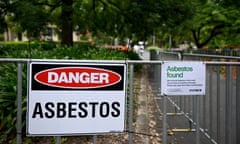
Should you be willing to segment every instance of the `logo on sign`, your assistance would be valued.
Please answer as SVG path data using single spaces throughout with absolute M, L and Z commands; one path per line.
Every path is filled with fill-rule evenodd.
M 59 68 L 54 68 L 41 71 L 35 74 L 34 79 L 38 82 L 44 85 L 61 88 L 84 89 L 87 88 L 97 88 L 109 86 L 113 85 L 121 81 L 121 77 L 118 73 L 108 70 L 99 68 L 83 67 L 61 67 Z

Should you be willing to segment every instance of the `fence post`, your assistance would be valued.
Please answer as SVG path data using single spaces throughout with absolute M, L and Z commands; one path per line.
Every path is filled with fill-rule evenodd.
M 240 144 L 238 143 L 240 143 L 240 66 L 237 66 L 237 70 L 236 81 L 236 140 L 237 138 L 236 143 Z
M 221 120 L 220 113 L 220 98 L 221 100 L 220 95 L 220 73 L 221 75 L 220 71 L 220 67 L 217 67 L 217 142 L 220 143 L 220 125 L 221 127 L 220 122 L 220 118 Z
M 129 112 L 128 121 L 129 133 L 128 131 L 129 139 L 129 144 L 132 144 L 133 134 L 132 135 L 133 127 L 132 125 L 133 121 L 133 87 L 134 71 L 134 65 L 132 64 L 130 64 L 130 75 L 129 82 L 130 88 L 129 86 L 130 91 L 129 100 Z
M 232 68 L 229 64 L 229 66 L 225 66 L 227 67 L 226 74 L 226 116 L 225 114 L 226 122 L 226 132 L 225 130 L 226 142 L 224 143 L 231 144 L 232 144 L 232 104 L 231 106 L 232 102 Z
M 196 112 L 195 118 L 196 122 L 196 144 L 200 144 L 200 95 L 199 97 L 198 95 L 194 97 L 195 104 L 196 104 L 195 108 Z
M 213 87 L 213 68 L 211 65 L 209 68 L 209 122 L 210 120 L 208 127 L 209 125 L 209 133 L 210 137 L 213 137 L 213 121 L 212 123 L 213 117 L 213 107 L 212 109 L 213 105 L 212 107 L 213 103 L 213 94 L 212 96 L 213 92 L 212 94 L 213 90 L 212 91 Z
M 16 125 L 17 129 L 17 140 L 16 138 L 17 144 L 22 144 L 22 65 L 23 64 L 19 63 L 17 65 L 17 127 Z
M 56 144 L 61 144 L 61 136 L 56 136 Z
M 93 144 L 97 144 L 97 135 L 94 135 L 93 138 Z
M 178 60 L 181 61 L 183 60 L 183 52 L 181 51 L 182 52 L 178 52 Z
M 163 127 L 162 129 L 163 133 L 162 131 L 163 135 L 162 133 L 163 141 L 162 139 L 163 143 L 163 144 L 167 144 L 167 96 L 165 95 L 163 95 L 163 120 L 162 118 L 163 125 L 162 123 Z

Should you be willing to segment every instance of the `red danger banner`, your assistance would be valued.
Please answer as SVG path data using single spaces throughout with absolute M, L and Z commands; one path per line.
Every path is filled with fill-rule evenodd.
M 116 65 L 115 66 L 109 65 L 89 65 L 91 64 L 85 65 L 75 65 L 69 64 L 71 65 L 59 64 L 32 64 L 32 90 L 60 90 L 73 89 L 90 90 L 88 89 L 95 90 L 122 90 L 124 86 L 122 81 L 125 79 L 124 74 L 124 67 Z

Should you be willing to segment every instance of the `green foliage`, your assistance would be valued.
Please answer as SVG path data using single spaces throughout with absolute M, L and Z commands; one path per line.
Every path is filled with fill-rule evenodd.
M 198 48 L 201 48 L 209 44 L 214 45 L 215 43 L 217 47 L 227 45 L 236 42 L 235 36 L 236 38 L 239 32 L 239 22 L 238 24 L 240 11 L 233 7 L 224 7 L 211 1 L 209 1 L 204 4 L 198 6 L 197 9 L 196 13 L 193 17 L 192 19 L 188 19 L 181 24 L 180 26 L 184 32 L 182 36 L 189 40 L 194 42 Z M 232 41 L 229 40 L 232 39 Z
M 84 59 L 107 60 L 111 60 L 140 59 L 137 54 L 132 51 L 127 52 L 123 51 L 112 50 L 103 48 L 98 48 L 91 46 L 87 43 L 77 43 L 72 47 L 62 46 L 58 46 L 50 44 L 43 43 L 31 42 L 30 47 L 31 45 L 31 51 L 29 51 L 28 43 L 1 43 L 3 46 L 3 52 L 0 56 L 2 57 L 23 58 L 27 58 L 31 55 L 31 58 L 37 58 L 41 59 L 45 58 L 52 59 Z M 12 64 L 0 63 L 0 74 L 1 72 L 0 79 L 0 143 L 8 143 L 7 139 L 14 137 L 16 131 L 15 124 L 16 126 L 17 100 L 16 96 L 17 94 L 17 68 L 16 64 Z M 22 87 L 23 93 L 22 105 L 23 115 L 23 120 L 24 128 L 26 123 L 25 118 L 26 111 L 27 107 L 26 103 L 27 99 L 27 66 L 24 64 L 22 77 L 23 81 Z
M 0 41 L 3 41 L 4 39 L 4 35 L 2 34 L 0 34 Z
M 1 64 L 0 69 L 1 76 L 0 77 L 0 82 L 1 80 L 0 87 L 0 135 L 0 143 L 2 143 L 8 138 L 11 133 L 15 133 L 16 118 L 17 108 L 16 110 L 17 104 L 16 96 L 17 92 L 17 74 L 16 65 L 14 64 Z M 26 86 L 26 73 L 23 73 L 22 78 L 23 76 L 23 93 L 24 97 L 23 102 L 23 113 L 27 112 L 26 111 Z M 25 70 L 26 72 L 26 67 Z
M 18 32 L 27 32 L 27 37 L 30 38 L 39 39 L 40 37 L 40 33 L 46 25 L 46 22 L 48 18 L 47 10 L 45 7 L 41 6 L 37 6 L 32 4 L 32 1 L 23 0 L 21 1 L 14 1 L 12 4 L 12 12 L 14 12 L 14 15 L 10 17 L 12 22 L 14 23 L 12 29 L 15 29 L 17 33 Z M 19 28 L 16 27 L 16 25 L 17 23 Z
M 46 51 L 43 50 L 50 50 L 57 46 L 53 43 L 50 44 L 45 42 L 0 42 L 0 45 L 2 45 L 1 54 L 2 52 L 1 57 L 8 58 L 31 58 L 34 53 L 38 53 L 35 55 L 39 57 L 45 57 L 41 55 Z
M 240 5 L 240 1 L 238 0 L 218 0 L 218 3 L 224 7 L 233 7 L 231 6 L 238 8 L 239 10 Z
M 156 46 L 149 46 L 148 45 L 147 50 L 151 51 L 152 50 L 160 50 L 160 48 Z
M 68 17 L 62 14 L 63 5 L 64 3 L 57 0 L 19 0 L 15 1 L 5 0 L 0 2 L 0 9 L 2 9 L 2 14 L 0 18 L 0 31 L 2 32 L 8 28 L 12 30 L 18 34 L 24 32 L 30 38 L 39 39 L 41 34 L 44 34 L 46 26 L 52 25 L 56 26 L 56 33 L 62 33 L 64 28 L 70 31 L 71 27 L 77 32 L 83 34 L 88 30 L 95 36 L 102 34 L 113 37 L 117 37 L 121 39 L 128 37 L 134 40 L 145 40 L 153 34 L 161 38 L 161 41 L 167 41 L 170 34 L 173 36 L 173 41 L 194 41 L 200 47 L 209 43 L 214 43 L 210 40 L 221 38 L 219 35 L 230 35 L 226 43 L 236 42 L 234 38 L 231 42 L 230 39 L 235 37 L 239 32 L 239 6 L 240 2 L 236 0 L 184 0 L 180 1 L 172 0 L 163 0 L 159 1 L 155 0 L 142 1 L 136 0 L 116 0 L 112 1 L 108 0 L 84 0 L 72 1 L 73 3 L 68 5 L 68 8 L 73 10 L 73 14 Z M 69 38 L 72 33 L 67 33 L 66 35 L 60 34 L 59 35 L 62 39 Z M 68 20 L 65 27 L 62 24 Z M 63 18 L 69 18 L 66 20 Z

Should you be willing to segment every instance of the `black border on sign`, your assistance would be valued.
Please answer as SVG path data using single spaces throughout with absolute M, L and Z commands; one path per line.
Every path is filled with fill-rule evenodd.
M 27 73 L 28 77 L 27 86 L 28 87 L 27 94 L 27 102 L 26 127 L 26 135 L 29 136 L 67 136 L 88 135 L 102 134 L 115 133 L 123 133 L 125 132 L 126 124 L 126 103 L 127 105 L 126 97 L 127 91 L 126 93 L 127 81 L 127 63 L 114 63 L 106 62 L 102 63 L 90 62 L 76 63 L 72 63 L 64 62 L 66 63 L 48 62 L 34 61 L 30 61 L 28 64 L 28 69 Z M 91 133 L 65 133 L 45 134 L 33 134 L 29 133 L 29 92 L 33 90 L 32 87 L 32 82 L 34 78 L 34 76 L 31 72 L 37 73 L 37 71 L 42 70 L 44 70 L 42 68 L 33 70 L 32 64 L 42 65 L 46 68 L 47 67 L 52 68 L 59 67 L 60 65 L 65 67 L 67 66 L 71 67 L 76 66 L 99 68 L 108 70 L 113 71 L 117 73 L 122 77 L 121 81 L 117 84 L 114 86 L 121 85 L 121 88 L 116 89 L 114 90 L 119 91 L 123 91 L 125 92 L 124 97 L 124 109 L 123 116 L 124 122 L 123 129 L 119 130 L 114 130 L 106 131 Z M 115 89 L 110 89 L 112 87 L 110 86 L 106 86 L 108 87 L 104 89 L 102 88 L 81 89 L 64 89 L 60 88 L 56 89 L 50 89 L 50 91 L 52 90 L 63 91 L 61 90 L 68 91 L 87 91 L 85 90 L 92 91 L 110 91 Z M 48 91 L 49 89 L 45 90 L 41 90 L 44 91 Z M 56 65 L 58 66 L 53 66 Z M 35 90 L 38 91 L 40 90 Z

